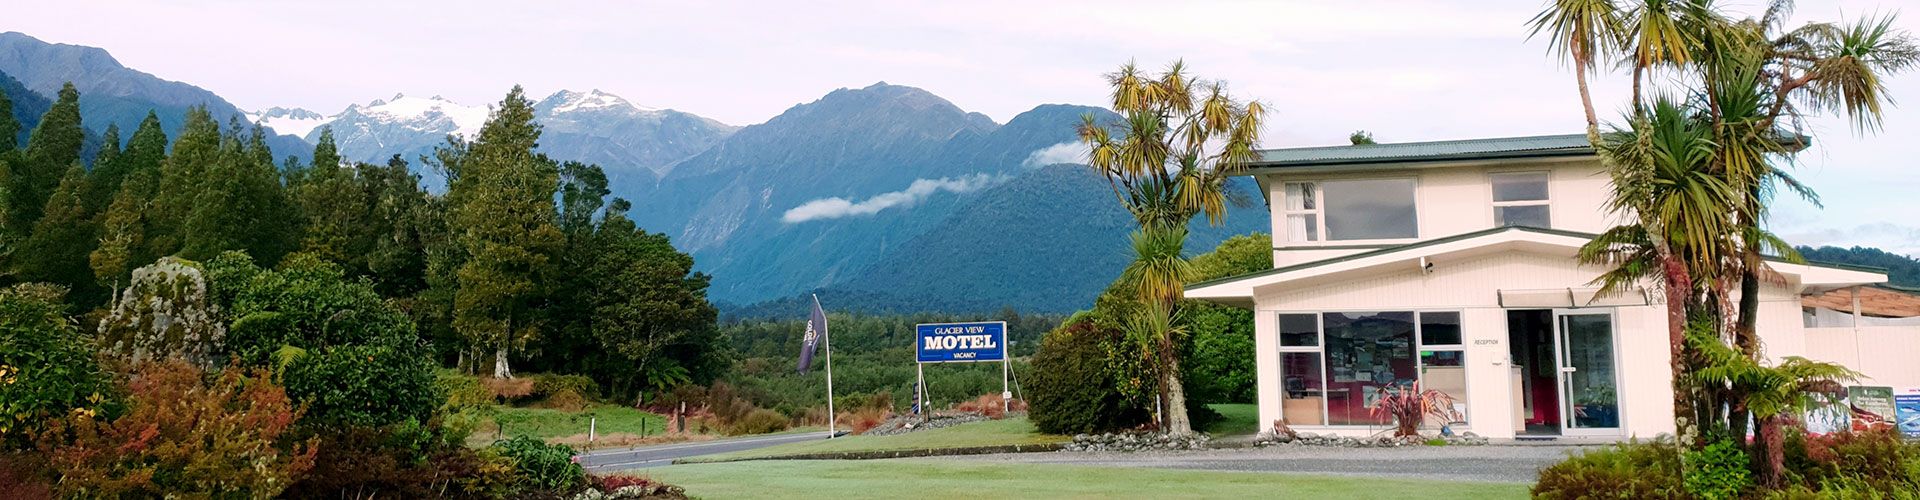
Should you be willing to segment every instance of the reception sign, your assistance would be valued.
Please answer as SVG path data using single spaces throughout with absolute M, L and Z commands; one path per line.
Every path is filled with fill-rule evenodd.
M 917 360 L 922 363 L 1000 361 L 1006 359 L 1006 322 L 975 322 L 971 323 L 917 324 L 917 339 L 916 346 Z

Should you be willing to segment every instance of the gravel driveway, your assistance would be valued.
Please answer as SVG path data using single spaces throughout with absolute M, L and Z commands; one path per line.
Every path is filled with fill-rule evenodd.
M 1059 452 L 981 455 L 925 458 L 919 460 L 962 460 L 1007 463 L 1037 463 L 1257 472 L 1282 472 L 1422 479 L 1532 483 L 1540 469 L 1564 459 L 1569 453 L 1592 447 L 1532 445 L 1489 445 L 1485 446 L 1420 446 L 1397 448 L 1355 448 L 1299 446 L 1172 452 L 1113 453 L 1107 452 Z

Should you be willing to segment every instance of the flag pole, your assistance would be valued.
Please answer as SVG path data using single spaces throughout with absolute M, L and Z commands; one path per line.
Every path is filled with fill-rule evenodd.
M 829 440 L 837 434 L 837 424 L 833 404 L 834 395 L 832 385 L 831 361 L 830 330 L 823 319 L 822 326 L 822 342 L 825 352 L 826 380 L 828 395 L 827 402 L 829 417 Z M 817 294 L 812 294 L 818 308 L 819 305 Z

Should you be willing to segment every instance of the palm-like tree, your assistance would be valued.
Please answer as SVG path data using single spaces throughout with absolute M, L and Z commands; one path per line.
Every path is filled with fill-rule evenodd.
M 1142 356 L 1156 361 L 1154 370 L 1158 372 L 1165 407 L 1162 419 L 1165 425 L 1165 431 L 1175 434 L 1192 434 L 1191 424 L 1187 416 L 1183 386 L 1180 379 L 1177 346 L 1186 333 L 1180 313 L 1167 303 L 1155 301 L 1147 303 L 1134 314 L 1125 319 L 1123 329 L 1131 345 L 1140 347 Z
M 1587 76 L 1595 72 L 1598 63 L 1613 55 L 1619 48 L 1625 26 L 1619 9 L 1613 0 L 1550 0 L 1547 8 L 1532 19 L 1530 37 L 1547 36 L 1550 49 L 1573 67 L 1584 112 L 1590 141 L 1597 144 L 1601 141 L 1599 123 L 1591 97 Z
M 1175 307 L 1185 283 L 1195 276 L 1182 253 L 1187 223 L 1203 213 L 1210 224 L 1222 224 L 1230 198 L 1225 188 L 1228 178 L 1242 172 L 1253 159 L 1265 110 L 1260 102 L 1233 99 L 1222 82 L 1190 78 L 1182 62 L 1176 62 L 1156 77 L 1149 77 L 1130 62 L 1106 77 L 1112 89 L 1112 106 L 1122 120 L 1104 125 L 1088 114 L 1078 129 L 1079 138 L 1090 147 L 1088 164 L 1107 179 L 1117 200 L 1132 214 L 1141 229 L 1132 236 L 1137 259 L 1123 274 L 1123 282 L 1134 287 L 1143 306 L 1128 322 L 1149 358 L 1156 360 L 1162 396 L 1167 402 L 1167 431 L 1179 434 L 1192 433 L 1186 414 L 1175 349 L 1178 332 Z
M 1710 130 L 1693 117 L 1687 108 L 1668 97 L 1658 97 L 1631 129 L 1614 131 L 1604 136 L 1597 149 L 1616 186 L 1607 201 L 1612 211 L 1633 215 L 1633 223 L 1610 229 L 1586 245 L 1581 252 L 1583 262 L 1615 266 L 1599 278 L 1606 293 L 1642 282 L 1660 282 L 1668 313 L 1670 366 L 1674 373 L 1673 396 L 1677 435 L 1683 443 L 1691 443 L 1697 433 L 1698 417 L 1692 385 L 1687 381 L 1686 326 L 1690 305 L 1699 298 L 1699 278 L 1715 276 L 1734 229 L 1727 215 L 1737 198 L 1733 188 L 1705 168 L 1714 156 Z
M 1195 215 L 1204 213 L 1211 224 L 1222 223 L 1228 198 L 1224 188 L 1227 178 L 1240 173 L 1253 158 L 1265 110 L 1260 101 L 1239 101 L 1229 95 L 1223 82 L 1194 79 L 1186 74 L 1184 64 L 1177 61 L 1157 78 L 1149 78 L 1131 63 L 1106 76 L 1112 89 L 1112 108 L 1123 117 L 1119 123 L 1101 124 L 1089 113 L 1078 130 L 1081 140 L 1090 146 L 1089 164 L 1108 179 L 1115 193 L 1141 225 L 1183 226 Z

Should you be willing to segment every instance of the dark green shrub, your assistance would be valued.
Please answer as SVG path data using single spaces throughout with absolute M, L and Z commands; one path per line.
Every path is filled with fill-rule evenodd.
M 18 285 L 0 292 L 0 448 L 25 448 L 29 443 L 26 438 L 48 421 L 65 416 L 74 409 L 85 408 L 99 411 L 114 392 L 108 376 L 95 362 L 93 345 L 64 316 L 59 289 L 45 286 Z
M 574 460 L 575 450 L 566 445 L 545 443 L 539 439 L 524 435 L 497 442 L 493 445 L 500 453 L 513 460 L 517 487 L 524 492 L 539 494 L 569 494 L 583 486 L 586 478 L 585 470 Z
M 1116 329 L 1099 325 L 1086 315 L 1080 315 L 1043 337 L 1039 348 L 1033 359 L 1033 369 L 1028 381 L 1029 417 L 1040 431 L 1059 434 L 1097 433 L 1129 428 L 1145 421 L 1145 413 L 1127 403 L 1127 399 L 1116 387 L 1108 361 L 1110 348 L 1121 341 L 1123 334 Z
M 388 429 L 350 427 L 324 436 L 314 468 L 285 492 L 287 498 L 503 498 L 512 494 L 515 478 L 514 462 L 493 448 L 473 449 L 457 444 L 446 444 L 421 434 L 422 428 L 399 426 Z
M 1685 469 L 1684 482 L 1688 491 L 1703 500 L 1724 500 L 1736 498 L 1753 484 L 1749 458 L 1739 445 L 1729 440 L 1721 440 L 1713 443 L 1702 449 L 1686 452 L 1684 456 Z
M 533 380 L 533 393 L 534 397 L 550 398 L 564 391 L 572 391 L 578 395 L 590 398 L 599 398 L 600 390 L 598 385 L 592 378 L 582 375 L 558 374 L 532 374 L 524 377 Z
M 408 421 L 427 423 L 446 400 L 436 387 L 433 362 L 417 350 L 381 345 L 360 345 L 329 348 L 297 357 L 288 366 L 283 376 L 289 395 L 308 404 L 307 421 L 311 423 L 376 427 Z
M 759 407 L 732 422 L 727 429 L 729 435 L 739 435 L 762 434 L 786 430 L 790 424 L 790 420 L 779 412 Z
M 1535 498 L 1546 499 L 1677 499 L 1690 498 L 1683 475 L 1682 454 L 1680 448 L 1667 441 L 1619 443 L 1610 447 L 1588 451 L 1541 470 L 1532 492 Z

